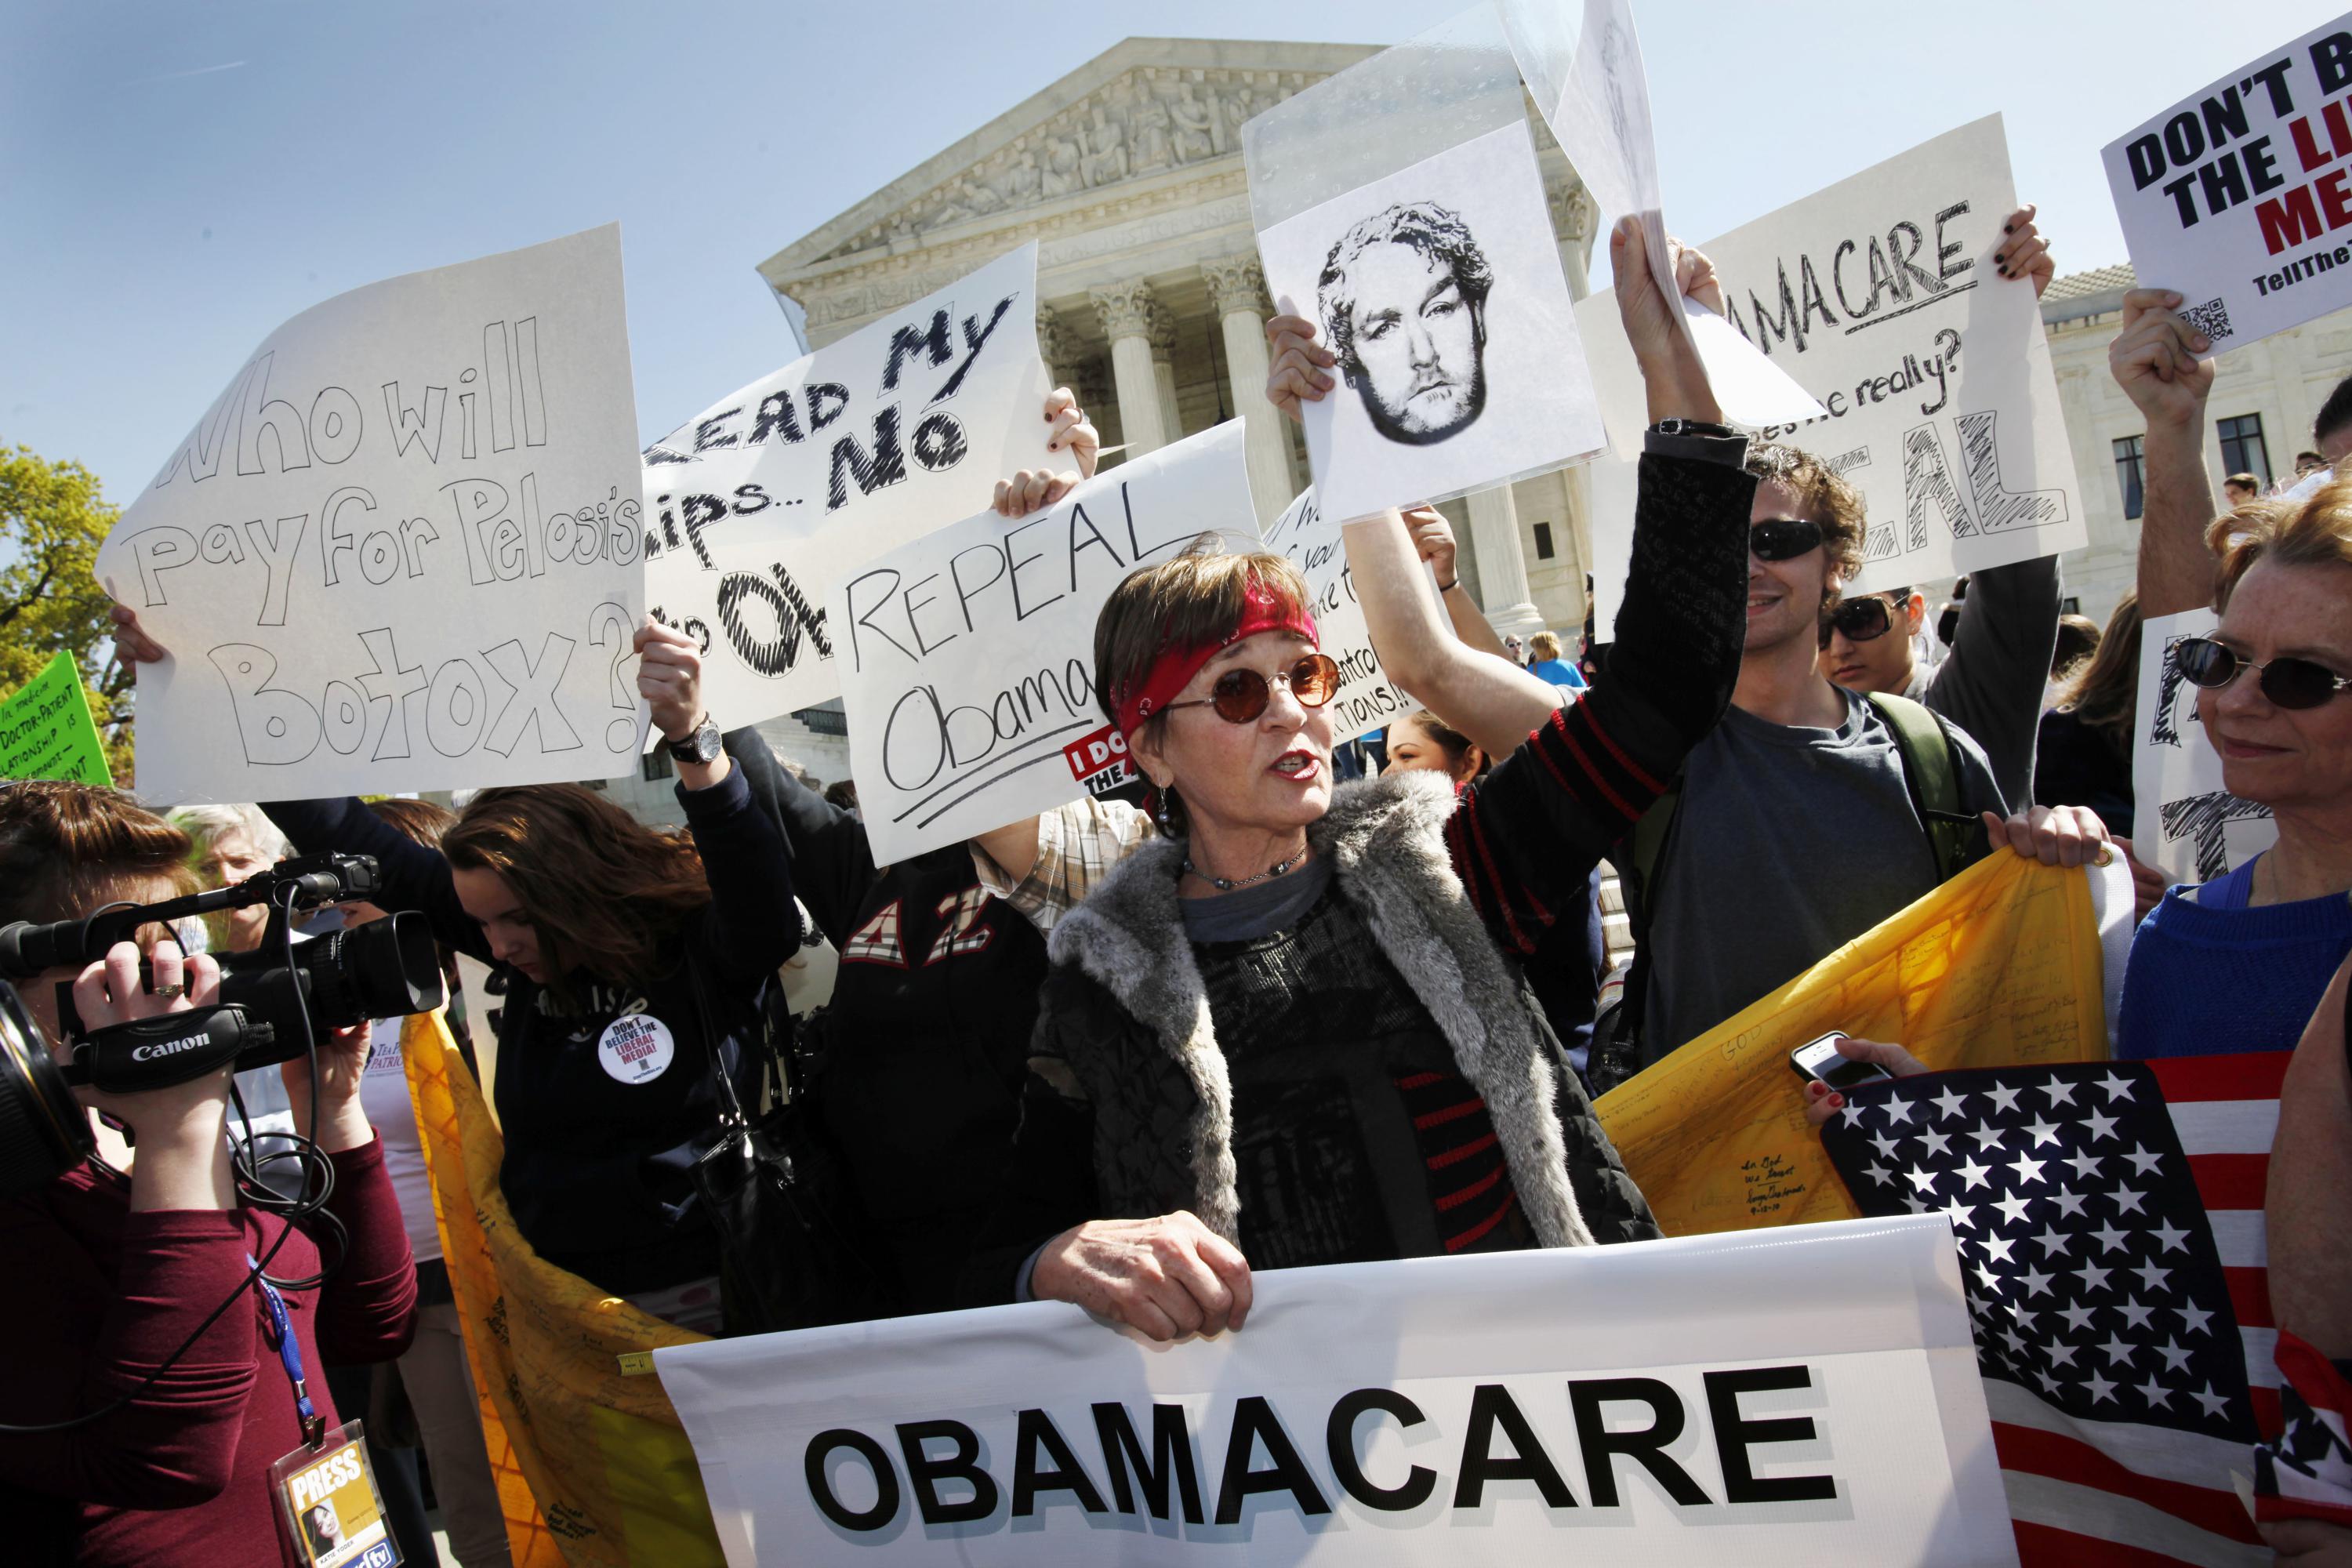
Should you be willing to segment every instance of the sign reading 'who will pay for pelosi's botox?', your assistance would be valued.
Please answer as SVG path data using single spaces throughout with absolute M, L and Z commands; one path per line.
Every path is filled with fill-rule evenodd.
M 142 671 L 136 762 L 142 795 L 153 802 L 250 800 L 526 784 L 611 776 L 635 768 L 643 724 L 632 641 L 645 606 L 635 424 L 616 225 L 509 253 L 375 283 L 295 316 L 260 344 L 118 521 L 100 551 L 95 574 L 173 656 Z

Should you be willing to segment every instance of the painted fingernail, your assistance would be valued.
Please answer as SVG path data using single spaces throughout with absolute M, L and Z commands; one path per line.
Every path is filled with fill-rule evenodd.
M 1845 1103 L 1844 1099 L 1842 1094 L 1832 1094 L 1828 1102 L 1832 1109 L 1843 1109 Z
M 2004 234 L 2010 234 L 2014 232 L 2014 225 L 2005 223 L 2003 228 Z

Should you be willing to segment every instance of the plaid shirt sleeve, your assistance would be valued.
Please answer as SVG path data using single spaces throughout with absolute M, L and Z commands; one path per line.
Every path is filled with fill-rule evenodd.
M 1007 902 L 1048 934 L 1061 916 L 1082 900 L 1108 871 L 1154 835 L 1148 815 L 1126 803 L 1087 797 L 1040 814 L 1038 854 L 1028 874 L 1016 883 L 976 842 L 971 848 L 982 887 Z

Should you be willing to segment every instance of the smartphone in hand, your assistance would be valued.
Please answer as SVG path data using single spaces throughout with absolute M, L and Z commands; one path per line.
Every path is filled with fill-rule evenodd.
M 1790 1067 L 1801 1078 L 1822 1082 L 1832 1089 L 1846 1090 L 1868 1082 L 1892 1079 L 1894 1075 L 1874 1063 L 1848 1058 L 1836 1050 L 1837 1042 L 1849 1037 L 1843 1031 L 1832 1031 L 1790 1051 Z

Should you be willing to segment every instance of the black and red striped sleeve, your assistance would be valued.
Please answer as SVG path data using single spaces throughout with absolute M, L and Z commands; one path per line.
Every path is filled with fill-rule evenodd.
M 1606 668 L 1589 692 L 1559 710 L 1484 780 L 1462 792 L 1446 834 L 1454 868 L 1499 942 L 1525 956 L 1559 915 L 1581 907 L 1590 871 L 1664 791 L 1692 748 L 1714 728 L 1730 700 L 1743 649 L 1748 522 L 1755 485 L 1738 462 L 1745 443 L 1725 442 L 1729 462 L 1648 452 L 1642 458 L 1631 563 Z

